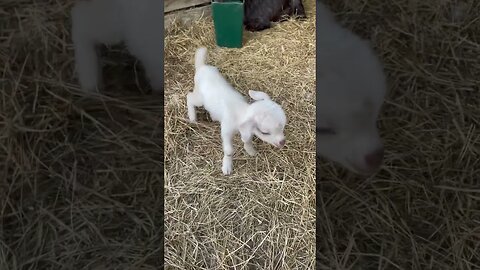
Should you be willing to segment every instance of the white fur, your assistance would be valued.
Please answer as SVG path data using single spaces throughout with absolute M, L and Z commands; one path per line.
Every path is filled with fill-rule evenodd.
M 124 42 L 131 54 L 141 61 L 145 69 L 147 77 L 154 91 L 161 91 L 163 87 L 163 37 L 161 33 L 161 27 L 163 27 L 162 1 L 156 0 L 92 0 L 77 2 L 72 9 L 72 35 L 75 51 L 76 70 L 81 88 L 87 91 L 93 91 L 102 87 L 101 68 L 96 46 L 100 44 L 111 45 Z
M 318 51 L 317 56 L 317 98 L 316 109 L 317 119 L 317 128 L 334 131 L 334 133 L 322 132 L 317 132 L 317 154 L 339 163 L 352 171 L 359 173 L 372 173 L 379 167 L 381 163 L 369 167 L 366 161 L 366 156 L 384 147 L 379 135 L 376 124 L 377 118 L 386 93 L 386 86 L 385 77 L 381 64 L 368 43 L 338 24 L 328 9 L 321 3 L 317 2 L 318 15 L 317 40 Z M 380 153 L 376 156 L 381 158 Z
M 257 154 L 252 142 L 253 134 L 266 142 L 278 147 L 282 147 L 285 142 L 284 130 L 287 120 L 284 112 L 280 105 L 272 101 L 267 94 L 259 91 L 249 91 L 250 97 L 255 100 L 252 104 L 247 103 L 243 96 L 232 87 L 222 76 L 217 68 L 206 64 L 207 52 L 207 48 L 199 48 L 196 53 L 195 58 L 195 65 L 194 90 L 187 95 L 188 116 L 191 123 L 196 123 L 196 112 L 195 107 L 203 106 L 209 113 L 212 119 L 221 123 L 221 134 L 224 154 L 222 166 L 222 171 L 226 176 L 233 172 L 232 158 L 234 151 L 232 139 L 235 134 L 240 133 L 246 152 L 251 155 Z

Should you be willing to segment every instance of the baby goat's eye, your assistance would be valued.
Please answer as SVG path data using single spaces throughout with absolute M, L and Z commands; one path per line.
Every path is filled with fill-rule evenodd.
M 260 132 L 261 133 L 264 135 L 270 135 L 270 133 L 269 132 L 265 132 L 259 129 L 258 129 Z
M 333 135 L 337 133 L 333 130 L 333 129 L 325 127 L 317 127 L 316 129 L 316 133 L 320 134 L 321 135 Z

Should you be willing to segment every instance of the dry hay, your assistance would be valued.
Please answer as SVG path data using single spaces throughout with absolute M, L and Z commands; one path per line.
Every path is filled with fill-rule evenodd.
M 293 21 L 282 23 L 269 30 L 254 34 L 245 32 L 245 43 L 242 49 L 224 49 L 215 47 L 213 23 L 211 18 L 204 18 L 188 26 L 178 25 L 169 29 L 165 41 L 165 204 L 165 262 L 169 269 L 314 269 L 315 225 L 314 217 L 315 145 L 314 127 L 315 123 L 315 32 L 314 1 L 308 1 L 309 19 L 304 22 Z M 287 146 L 280 150 L 260 142 L 255 143 L 259 153 L 255 158 L 247 155 L 239 138 L 235 137 L 234 172 L 229 177 L 222 176 L 221 165 L 223 155 L 218 123 L 211 122 L 202 109 L 198 112 L 200 117 L 198 125 L 192 125 L 187 122 L 186 94 L 193 89 L 193 55 L 198 46 L 207 46 L 209 50 L 209 63 L 217 66 L 227 79 L 244 95 L 251 89 L 258 89 L 266 92 L 285 109 L 289 122 L 286 129 Z
M 380 173 L 368 179 L 347 175 L 324 161 L 319 162 L 317 184 L 319 259 L 319 269 L 480 269 L 480 249 L 478 244 L 480 229 L 479 163 L 480 83 L 480 20 L 480 2 L 475 0 L 457 1 L 373 1 L 353 0 L 349 1 L 329 1 L 343 23 L 364 37 L 371 39 L 384 62 L 389 76 L 390 92 L 380 118 L 381 131 L 386 143 L 386 164 Z
M 132 90 L 113 89 L 115 85 L 126 88 L 124 82 L 118 82 L 118 72 L 122 70 L 121 61 L 129 62 L 122 49 L 110 55 L 109 59 L 116 57 L 114 65 L 107 65 L 106 75 L 109 82 L 109 95 L 96 95 L 88 98 L 73 90 L 78 90 L 73 75 L 73 50 L 70 37 L 69 9 L 72 1 L 37 1 L 13 0 L 0 2 L 0 204 L 1 210 L 0 269 L 158 269 L 163 246 L 162 237 L 162 163 L 163 159 L 162 140 L 162 98 L 139 94 L 133 74 L 128 66 Z

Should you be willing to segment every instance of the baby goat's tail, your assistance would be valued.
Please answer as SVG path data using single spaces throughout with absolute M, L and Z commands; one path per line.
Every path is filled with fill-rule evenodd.
M 206 64 L 207 56 L 207 48 L 203 47 L 201 47 L 197 49 L 195 56 L 195 69 L 197 69 Z

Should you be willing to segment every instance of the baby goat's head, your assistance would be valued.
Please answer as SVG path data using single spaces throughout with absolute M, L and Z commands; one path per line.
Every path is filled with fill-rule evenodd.
M 280 105 L 271 100 L 267 94 L 263 92 L 250 90 L 248 95 L 255 101 L 249 105 L 244 118 L 240 124 L 239 129 L 243 141 L 247 141 L 254 135 L 261 139 L 263 141 L 278 147 L 283 147 L 285 143 L 285 139 L 284 130 L 287 120 L 284 112 Z
M 316 122 L 316 145 L 317 155 L 339 163 L 351 171 L 367 175 L 374 173 L 379 169 L 383 162 L 384 154 L 384 146 L 377 127 L 377 119 L 387 91 L 386 79 L 381 62 L 367 42 L 352 38 L 349 43 L 345 42 L 344 50 L 333 53 L 324 53 L 321 57 L 323 65 L 317 71 Z

